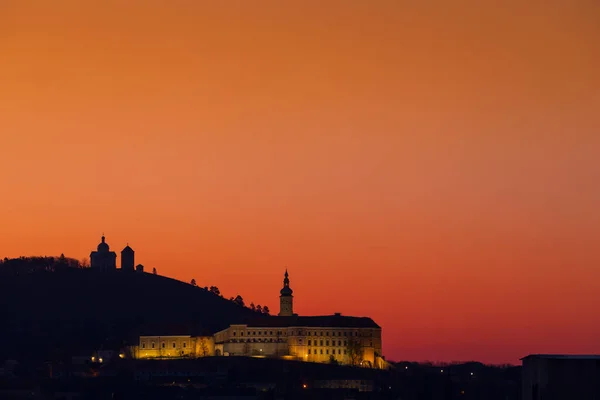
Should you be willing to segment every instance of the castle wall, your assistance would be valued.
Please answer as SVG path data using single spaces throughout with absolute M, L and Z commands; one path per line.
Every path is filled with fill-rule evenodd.
M 321 327 L 280 327 L 268 328 L 248 327 L 244 325 L 232 325 L 231 327 L 215 334 L 216 345 L 220 355 L 232 355 L 281 357 L 287 355 L 299 360 L 325 363 L 330 362 L 332 356 L 339 364 L 352 364 L 348 346 L 350 341 L 359 341 L 362 355 L 355 358 L 354 362 L 359 365 L 362 360 L 364 366 L 376 366 L 381 364 L 377 359 L 377 355 L 381 355 L 381 328 L 343 328 Z
M 137 358 L 171 358 L 211 356 L 215 354 L 214 337 L 194 337 L 187 335 L 173 336 L 140 336 L 140 341 L 135 352 Z

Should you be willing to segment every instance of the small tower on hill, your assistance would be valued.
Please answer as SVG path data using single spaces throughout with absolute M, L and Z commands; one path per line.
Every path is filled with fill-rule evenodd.
M 134 250 L 128 245 L 121 251 L 121 268 L 123 271 L 130 272 L 134 272 L 134 268 L 135 264 L 134 262 L 135 254 Z
M 293 299 L 292 290 L 289 286 L 289 276 L 286 268 L 283 283 L 284 285 L 280 292 L 280 309 L 279 316 L 293 316 Z

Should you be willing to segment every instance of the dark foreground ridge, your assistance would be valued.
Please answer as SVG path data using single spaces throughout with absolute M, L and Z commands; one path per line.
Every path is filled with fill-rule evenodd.
M 52 272 L 38 270 L 24 274 L 0 276 L 0 318 L 2 325 L 0 332 L 0 358 L 54 360 L 78 354 L 88 354 L 91 349 L 137 344 L 139 335 L 159 325 L 163 331 L 172 331 L 178 334 L 198 334 L 214 332 L 226 328 L 233 320 L 257 319 L 257 313 L 201 288 L 162 276 L 145 273 L 129 273 L 119 270 L 108 273 L 88 269 L 67 268 Z
M 223 398 L 238 399 L 316 399 L 463 400 L 520 400 L 520 367 L 490 367 L 475 363 L 441 366 L 410 363 L 399 363 L 389 371 L 276 359 L 245 357 L 204 357 L 195 359 L 161 360 L 116 360 L 111 363 L 49 363 L 48 368 L 33 370 L 24 364 L 14 367 L 15 375 L 10 379 L 0 378 L 0 398 L 29 398 L 56 399 L 67 393 L 81 399 L 151 399 L 170 400 Z M 24 397 L 6 397 L 16 393 Z

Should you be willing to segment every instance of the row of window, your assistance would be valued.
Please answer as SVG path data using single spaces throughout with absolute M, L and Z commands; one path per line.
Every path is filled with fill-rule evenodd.
M 162 342 L 164 343 L 161 343 L 161 346 L 163 349 L 166 348 L 166 343 Z M 155 342 L 151 342 L 151 348 L 154 349 L 155 347 Z M 146 347 L 146 343 L 142 343 L 142 349 L 145 349 Z M 184 348 L 188 347 L 187 346 L 187 344 L 185 341 L 182 346 Z M 176 348 L 176 342 L 173 342 L 172 345 L 173 348 Z
M 313 354 L 315 355 L 320 354 L 323 355 L 324 353 L 324 349 L 314 349 L 311 353 L 311 349 L 308 349 L 307 354 L 309 355 Z M 325 349 L 325 355 L 329 355 L 330 354 L 330 350 L 329 349 Z M 331 355 L 335 355 L 336 354 L 336 350 L 334 349 L 331 350 Z M 341 349 L 337 349 L 337 354 L 340 355 L 342 354 L 342 350 Z M 346 355 L 348 351 L 344 350 L 343 350 L 343 354 Z
M 248 331 L 248 336 L 252 335 L 254 336 L 259 335 L 259 336 L 263 335 L 263 331 L 250 331 L 249 333 Z M 273 331 L 268 331 L 268 335 L 273 335 Z M 277 331 L 277 335 L 282 335 L 282 331 Z M 238 332 L 234 331 L 232 336 L 236 336 Z M 240 336 L 244 336 L 244 332 L 242 330 L 240 333 Z M 267 335 L 267 331 L 264 331 L 264 335 Z
M 265 338 L 265 339 L 258 338 L 256 339 L 230 339 L 229 342 L 234 343 L 247 343 L 245 342 L 251 343 L 255 342 L 274 343 L 285 343 L 285 340 L 279 339 L 275 339 L 271 338 L 269 339 Z
M 358 332 L 333 332 L 325 331 L 327 332 L 320 331 L 318 335 L 316 331 L 308 331 L 307 334 L 309 336 L 331 336 L 339 336 L 337 337 L 345 336 L 343 337 L 352 336 L 358 336 Z M 272 336 L 274 331 L 249 331 L 247 336 L 257 336 L 268 335 Z M 291 333 L 293 336 L 295 332 L 298 336 L 302 336 L 302 330 L 292 331 Z M 277 331 L 277 335 L 286 335 L 287 332 Z M 233 336 L 237 336 L 237 331 L 233 331 Z M 240 331 L 240 336 L 244 336 L 244 331 Z
M 343 333 L 341 332 L 331 332 L 331 336 L 336 336 L 340 337 L 343 336 L 345 337 L 350 336 L 358 336 L 358 332 L 350 332 L 344 331 Z M 317 331 L 310 332 L 312 331 L 308 331 L 308 336 L 324 336 L 323 333 L 325 332 L 321 331 L 320 330 L 319 335 L 317 335 Z M 330 336 L 330 332 L 326 331 L 325 336 Z M 298 331 L 298 335 L 301 335 L 301 331 Z
M 336 341 L 334 340 L 331 341 L 331 346 L 336 346 Z M 342 341 L 340 340 L 337 341 L 337 346 L 342 346 Z M 323 346 L 324 341 L 322 340 L 320 340 L 318 345 L 321 346 Z M 312 346 L 312 340 L 309 339 L 308 342 L 308 346 Z M 329 346 L 330 341 L 328 340 L 325 341 L 325 346 Z M 347 340 L 344 340 L 343 343 L 344 346 L 347 346 L 348 344 Z M 314 340 L 314 345 L 317 346 L 317 340 Z

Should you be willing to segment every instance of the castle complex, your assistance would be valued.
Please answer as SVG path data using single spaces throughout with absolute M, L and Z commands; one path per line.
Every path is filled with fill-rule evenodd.
M 382 364 L 382 351 L 381 328 L 370 318 L 343 316 L 339 313 L 323 316 L 300 316 L 293 312 L 293 292 L 289 285 L 289 276 L 286 270 L 280 296 L 280 310 L 278 315 L 232 325 L 214 335 L 215 350 L 216 354 L 229 355 L 245 355 L 292 358 L 298 360 L 314 362 L 335 362 L 343 364 L 352 364 L 377 367 Z
M 300 316 L 293 311 L 293 291 L 290 286 L 289 274 L 286 269 L 280 294 L 280 309 L 277 316 L 257 315 L 256 317 L 230 324 L 227 328 L 206 336 L 193 336 L 188 334 L 160 336 L 152 332 L 140 337 L 138 346 L 134 346 L 133 353 L 136 358 L 171 358 L 217 356 L 237 356 L 274 357 L 313 362 L 328 362 L 378 368 L 384 368 L 386 363 L 382 357 L 381 327 L 374 322 L 371 318 L 344 316 L 339 313 L 321 316 Z M 110 250 L 103 236 L 97 250 L 91 253 L 91 268 L 103 271 L 116 270 L 116 254 Z M 134 252 L 128 245 L 121 253 L 121 270 L 129 272 L 134 272 Z M 135 270 L 143 273 L 143 268 L 140 264 Z

